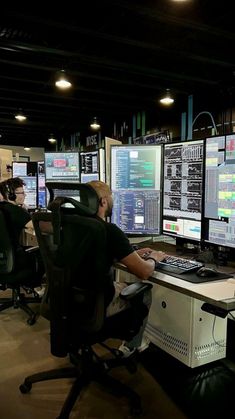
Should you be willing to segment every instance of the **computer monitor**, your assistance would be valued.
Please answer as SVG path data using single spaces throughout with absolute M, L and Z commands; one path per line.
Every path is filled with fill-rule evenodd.
M 79 156 L 78 152 L 46 152 L 45 155 L 45 173 L 46 181 L 58 181 L 62 182 L 73 181 L 80 181 L 79 174 Z
M 40 161 L 38 162 L 37 163 L 37 188 L 38 192 L 37 197 L 37 207 L 40 208 L 46 208 L 47 206 L 47 198 L 45 182 L 45 163 L 44 161 Z
M 100 180 L 105 182 L 105 150 L 101 148 L 100 149 L 92 151 L 80 152 L 80 167 L 81 173 L 80 177 L 81 179 L 81 183 L 85 183 L 94 180 Z
M 13 161 L 12 164 L 12 177 L 18 177 L 27 176 L 27 162 L 17 162 Z
M 202 207 L 203 173 L 203 159 L 204 149 L 203 140 L 195 140 L 176 143 L 164 144 L 164 171 L 163 194 L 163 234 L 165 234 L 193 241 L 201 241 Z
M 117 225 L 129 236 L 152 236 L 161 234 L 161 199 L 162 155 L 162 146 L 158 145 L 111 145 L 111 159 L 110 163 L 111 173 L 111 187 L 113 195 L 113 211 L 111 221 Z
M 24 203 L 28 209 L 35 210 L 37 207 L 37 177 L 35 176 L 21 176 L 21 178 L 24 182 L 25 184 L 24 189 L 26 193 L 25 199 Z
M 205 165 L 205 238 L 205 242 L 225 247 L 235 248 L 235 134 L 212 137 L 206 138 Z

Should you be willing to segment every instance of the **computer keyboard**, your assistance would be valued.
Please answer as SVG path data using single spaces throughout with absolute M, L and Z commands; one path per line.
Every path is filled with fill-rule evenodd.
M 192 260 L 190 260 L 173 256 L 167 256 L 165 259 L 155 265 L 157 270 L 161 270 L 165 272 L 169 272 L 177 274 L 181 274 L 188 273 L 195 271 L 196 271 L 203 266 L 204 266 L 203 263 Z

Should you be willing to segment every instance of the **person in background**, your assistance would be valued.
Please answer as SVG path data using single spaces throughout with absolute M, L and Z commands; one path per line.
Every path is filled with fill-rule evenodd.
M 106 315 L 110 316 L 125 309 L 127 303 L 119 297 L 121 290 L 129 284 L 115 282 L 113 279 L 114 277 L 111 272 L 113 264 L 118 261 L 125 265 L 128 269 L 128 271 L 136 276 L 141 280 L 147 280 L 153 273 L 155 269 L 155 263 L 163 260 L 166 256 L 162 251 L 154 251 L 149 248 L 143 248 L 135 251 L 123 231 L 115 224 L 106 222 L 106 217 L 111 216 L 113 204 L 112 193 L 108 185 L 101 181 L 91 181 L 86 183 L 91 186 L 96 192 L 99 198 L 99 206 L 97 214 L 98 218 L 105 225 L 107 233 L 107 256 L 108 264 L 107 268 L 110 272 L 109 281 L 109 286 L 107 287 L 106 304 L 107 308 Z M 147 316 L 138 334 L 130 342 L 123 342 L 119 348 L 125 358 L 130 356 L 137 350 L 140 352 L 148 347 L 148 343 L 143 337 L 144 331 L 147 321 Z M 145 292 L 143 302 L 149 309 L 151 305 L 151 291 Z
M 37 265 L 37 273 L 35 276 L 35 286 L 39 285 L 42 277 L 45 271 L 38 251 L 35 254 L 26 252 L 26 248 L 20 242 L 21 235 L 24 229 L 34 230 L 31 216 L 24 207 L 25 194 L 24 187 L 24 181 L 16 176 L 15 178 L 11 178 L 0 183 L 0 192 L 3 197 L 3 201 L 0 201 L 0 208 L 5 215 L 9 227 L 10 235 L 14 245 L 15 251 L 15 270 L 20 270 L 26 268 L 31 268 L 33 273 Z

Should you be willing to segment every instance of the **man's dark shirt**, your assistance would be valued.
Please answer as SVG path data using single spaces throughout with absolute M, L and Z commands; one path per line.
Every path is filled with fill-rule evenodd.
M 29 267 L 29 264 L 34 263 L 31 256 L 26 254 L 23 248 L 20 244 L 20 236 L 23 229 L 27 223 L 31 220 L 31 216 L 26 210 L 21 207 L 5 201 L 0 202 L 0 208 L 2 208 L 6 218 L 12 242 L 14 246 L 15 250 L 15 269 L 20 269 L 27 266 Z
M 31 220 L 31 216 L 30 215 L 26 210 L 21 207 L 5 201 L 4 201 L 0 203 L 0 204 L 3 208 L 5 215 L 6 213 L 7 222 L 10 228 L 11 235 L 14 241 L 17 246 L 19 245 L 20 235 L 23 229 L 27 223 Z
M 106 306 L 111 302 L 115 292 L 113 281 L 112 266 L 115 261 L 119 261 L 133 252 L 133 248 L 124 232 L 117 226 L 115 224 L 106 222 L 99 218 L 98 218 L 105 226 L 107 234 L 107 261 L 108 265 L 107 268 L 107 272 L 109 272 L 109 277 L 106 292 L 107 292 L 106 297 Z

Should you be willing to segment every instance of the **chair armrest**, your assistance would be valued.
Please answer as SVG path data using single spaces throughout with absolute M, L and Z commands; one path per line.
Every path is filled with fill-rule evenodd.
M 25 250 L 25 252 L 30 253 L 31 253 L 35 252 L 39 250 L 39 246 L 32 246 L 34 247 L 30 247 Z
M 120 294 L 120 298 L 124 300 L 130 300 L 142 294 L 144 294 L 145 291 L 148 290 L 152 289 L 153 285 L 149 283 L 137 282 L 126 287 L 122 290 Z

